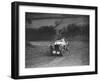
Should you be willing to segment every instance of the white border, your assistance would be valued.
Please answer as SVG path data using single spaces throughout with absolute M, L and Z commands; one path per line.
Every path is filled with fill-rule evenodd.
M 47 7 L 31 6 L 19 6 L 19 74 L 20 76 L 27 75 L 32 75 L 47 74 L 63 73 L 83 72 L 91 71 L 95 71 L 95 11 L 93 10 L 80 9 L 64 8 Z M 48 13 L 69 14 L 75 14 L 86 15 L 90 15 L 90 55 L 91 53 L 90 58 L 90 65 L 86 66 L 76 66 L 70 67 L 66 66 L 68 67 L 64 67 L 48 68 L 32 68 L 26 69 L 25 66 L 25 12 L 35 12 Z

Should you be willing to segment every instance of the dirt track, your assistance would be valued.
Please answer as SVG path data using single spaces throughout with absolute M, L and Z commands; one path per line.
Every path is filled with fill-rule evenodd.
M 50 43 L 46 42 L 31 42 L 31 45 L 33 45 L 27 48 L 26 49 L 26 60 L 25 65 L 26 63 L 26 68 L 30 68 L 41 67 L 55 67 L 60 66 L 58 67 L 63 66 L 73 66 L 88 65 L 89 63 L 89 51 L 88 42 L 84 41 L 86 42 L 78 41 L 71 41 L 70 44 L 70 53 L 68 52 L 66 52 L 62 55 L 64 56 L 59 57 L 61 56 L 52 56 L 49 52 L 48 44 Z

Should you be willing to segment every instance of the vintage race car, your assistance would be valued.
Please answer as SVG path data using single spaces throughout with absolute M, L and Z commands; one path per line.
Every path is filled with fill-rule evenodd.
M 63 56 L 63 53 L 66 51 L 68 51 L 68 44 L 69 46 L 68 40 L 66 43 L 64 39 L 60 39 L 62 40 L 57 40 L 54 42 L 50 44 L 50 51 L 52 55 L 58 55 Z

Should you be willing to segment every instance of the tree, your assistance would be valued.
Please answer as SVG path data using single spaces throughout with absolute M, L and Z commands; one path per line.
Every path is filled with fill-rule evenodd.
M 63 37 L 68 37 L 66 38 L 73 36 L 74 36 L 80 33 L 80 27 L 78 25 L 74 24 L 69 24 L 68 26 L 63 28 L 61 33 Z
M 60 24 L 61 25 L 63 21 L 63 19 L 62 19 L 58 21 L 55 21 L 55 25 L 54 28 L 56 29 L 56 33 L 55 40 L 61 38 L 61 35 L 60 30 L 57 30 L 57 26 L 58 28 Z

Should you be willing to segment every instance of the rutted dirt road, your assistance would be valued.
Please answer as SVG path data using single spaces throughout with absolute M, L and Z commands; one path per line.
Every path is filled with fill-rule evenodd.
M 36 42 L 38 43 L 34 42 L 31 42 L 31 44 L 32 46 L 28 48 L 26 48 L 26 62 L 25 60 L 26 68 L 44 67 L 53 67 L 68 66 L 73 66 L 88 65 L 89 63 L 89 51 L 88 42 L 84 41 L 86 42 L 78 41 L 71 41 L 70 44 L 70 54 L 69 52 L 65 52 L 63 55 L 64 56 L 52 56 L 49 52 L 48 44 L 50 43 L 46 42 Z

